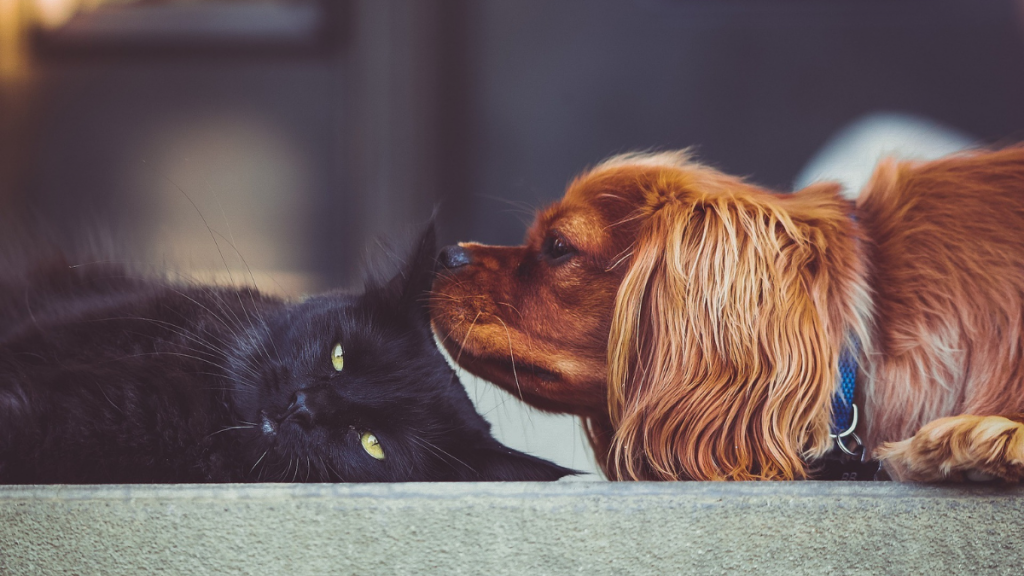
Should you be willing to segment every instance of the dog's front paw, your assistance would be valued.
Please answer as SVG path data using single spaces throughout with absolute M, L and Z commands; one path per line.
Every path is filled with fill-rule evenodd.
M 885 444 L 875 452 L 875 457 L 881 460 L 887 472 L 896 480 L 903 481 L 936 482 L 945 481 L 959 482 L 998 479 L 1009 482 L 1018 482 L 1024 479 L 1024 423 L 1000 416 L 984 416 L 962 415 L 939 419 L 925 425 L 911 438 L 903 441 Z

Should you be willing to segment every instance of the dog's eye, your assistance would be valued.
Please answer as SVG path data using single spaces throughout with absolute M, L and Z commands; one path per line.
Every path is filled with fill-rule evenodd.
M 375 435 L 369 432 L 363 432 L 361 436 L 361 444 L 364 449 L 369 455 L 378 460 L 384 460 L 385 456 L 383 448 Z
M 542 250 L 543 254 L 552 260 L 560 261 L 566 259 L 575 253 L 575 248 L 570 244 L 561 235 L 553 234 L 546 239 Z
M 344 367 L 344 350 L 341 344 L 339 343 L 333 347 L 331 354 L 331 359 L 332 365 L 335 371 L 341 372 Z

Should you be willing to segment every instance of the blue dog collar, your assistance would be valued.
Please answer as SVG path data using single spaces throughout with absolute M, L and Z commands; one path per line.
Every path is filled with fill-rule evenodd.
M 832 412 L 831 433 L 841 447 L 845 448 L 841 439 L 852 434 L 857 424 L 857 408 L 854 402 L 858 364 L 857 364 L 861 349 L 860 341 L 855 334 L 850 334 L 849 343 L 841 352 L 838 360 L 839 388 L 833 397 L 832 404 Z M 851 213 L 850 218 L 852 222 L 856 223 L 858 219 L 856 213 Z
M 854 402 L 858 367 L 858 358 L 860 354 L 860 341 L 855 337 L 851 337 L 849 345 L 842 350 L 838 361 L 839 383 L 839 388 L 833 396 L 832 403 L 831 437 L 835 439 L 837 446 L 844 452 L 850 455 L 857 455 L 846 446 L 846 438 L 851 437 L 856 443 L 855 449 L 862 444 L 854 432 L 858 422 L 858 410 Z

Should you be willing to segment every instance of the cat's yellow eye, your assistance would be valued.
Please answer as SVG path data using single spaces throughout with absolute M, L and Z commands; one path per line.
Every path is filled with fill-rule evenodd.
M 367 453 L 374 458 L 380 460 L 384 460 L 385 456 L 383 448 L 380 444 L 376 436 L 369 432 L 363 432 L 361 436 L 361 442 L 362 446 Z
M 333 366 L 335 370 L 339 372 L 343 370 L 344 366 L 344 351 L 342 345 L 339 343 L 334 346 L 331 355 L 331 361 Z

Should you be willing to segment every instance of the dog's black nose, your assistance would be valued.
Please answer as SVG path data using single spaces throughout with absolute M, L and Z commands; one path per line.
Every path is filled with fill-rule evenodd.
M 455 245 L 449 246 L 442 249 L 438 257 L 439 264 L 445 268 L 450 269 L 458 268 L 470 264 L 470 258 L 468 253 L 460 246 Z

